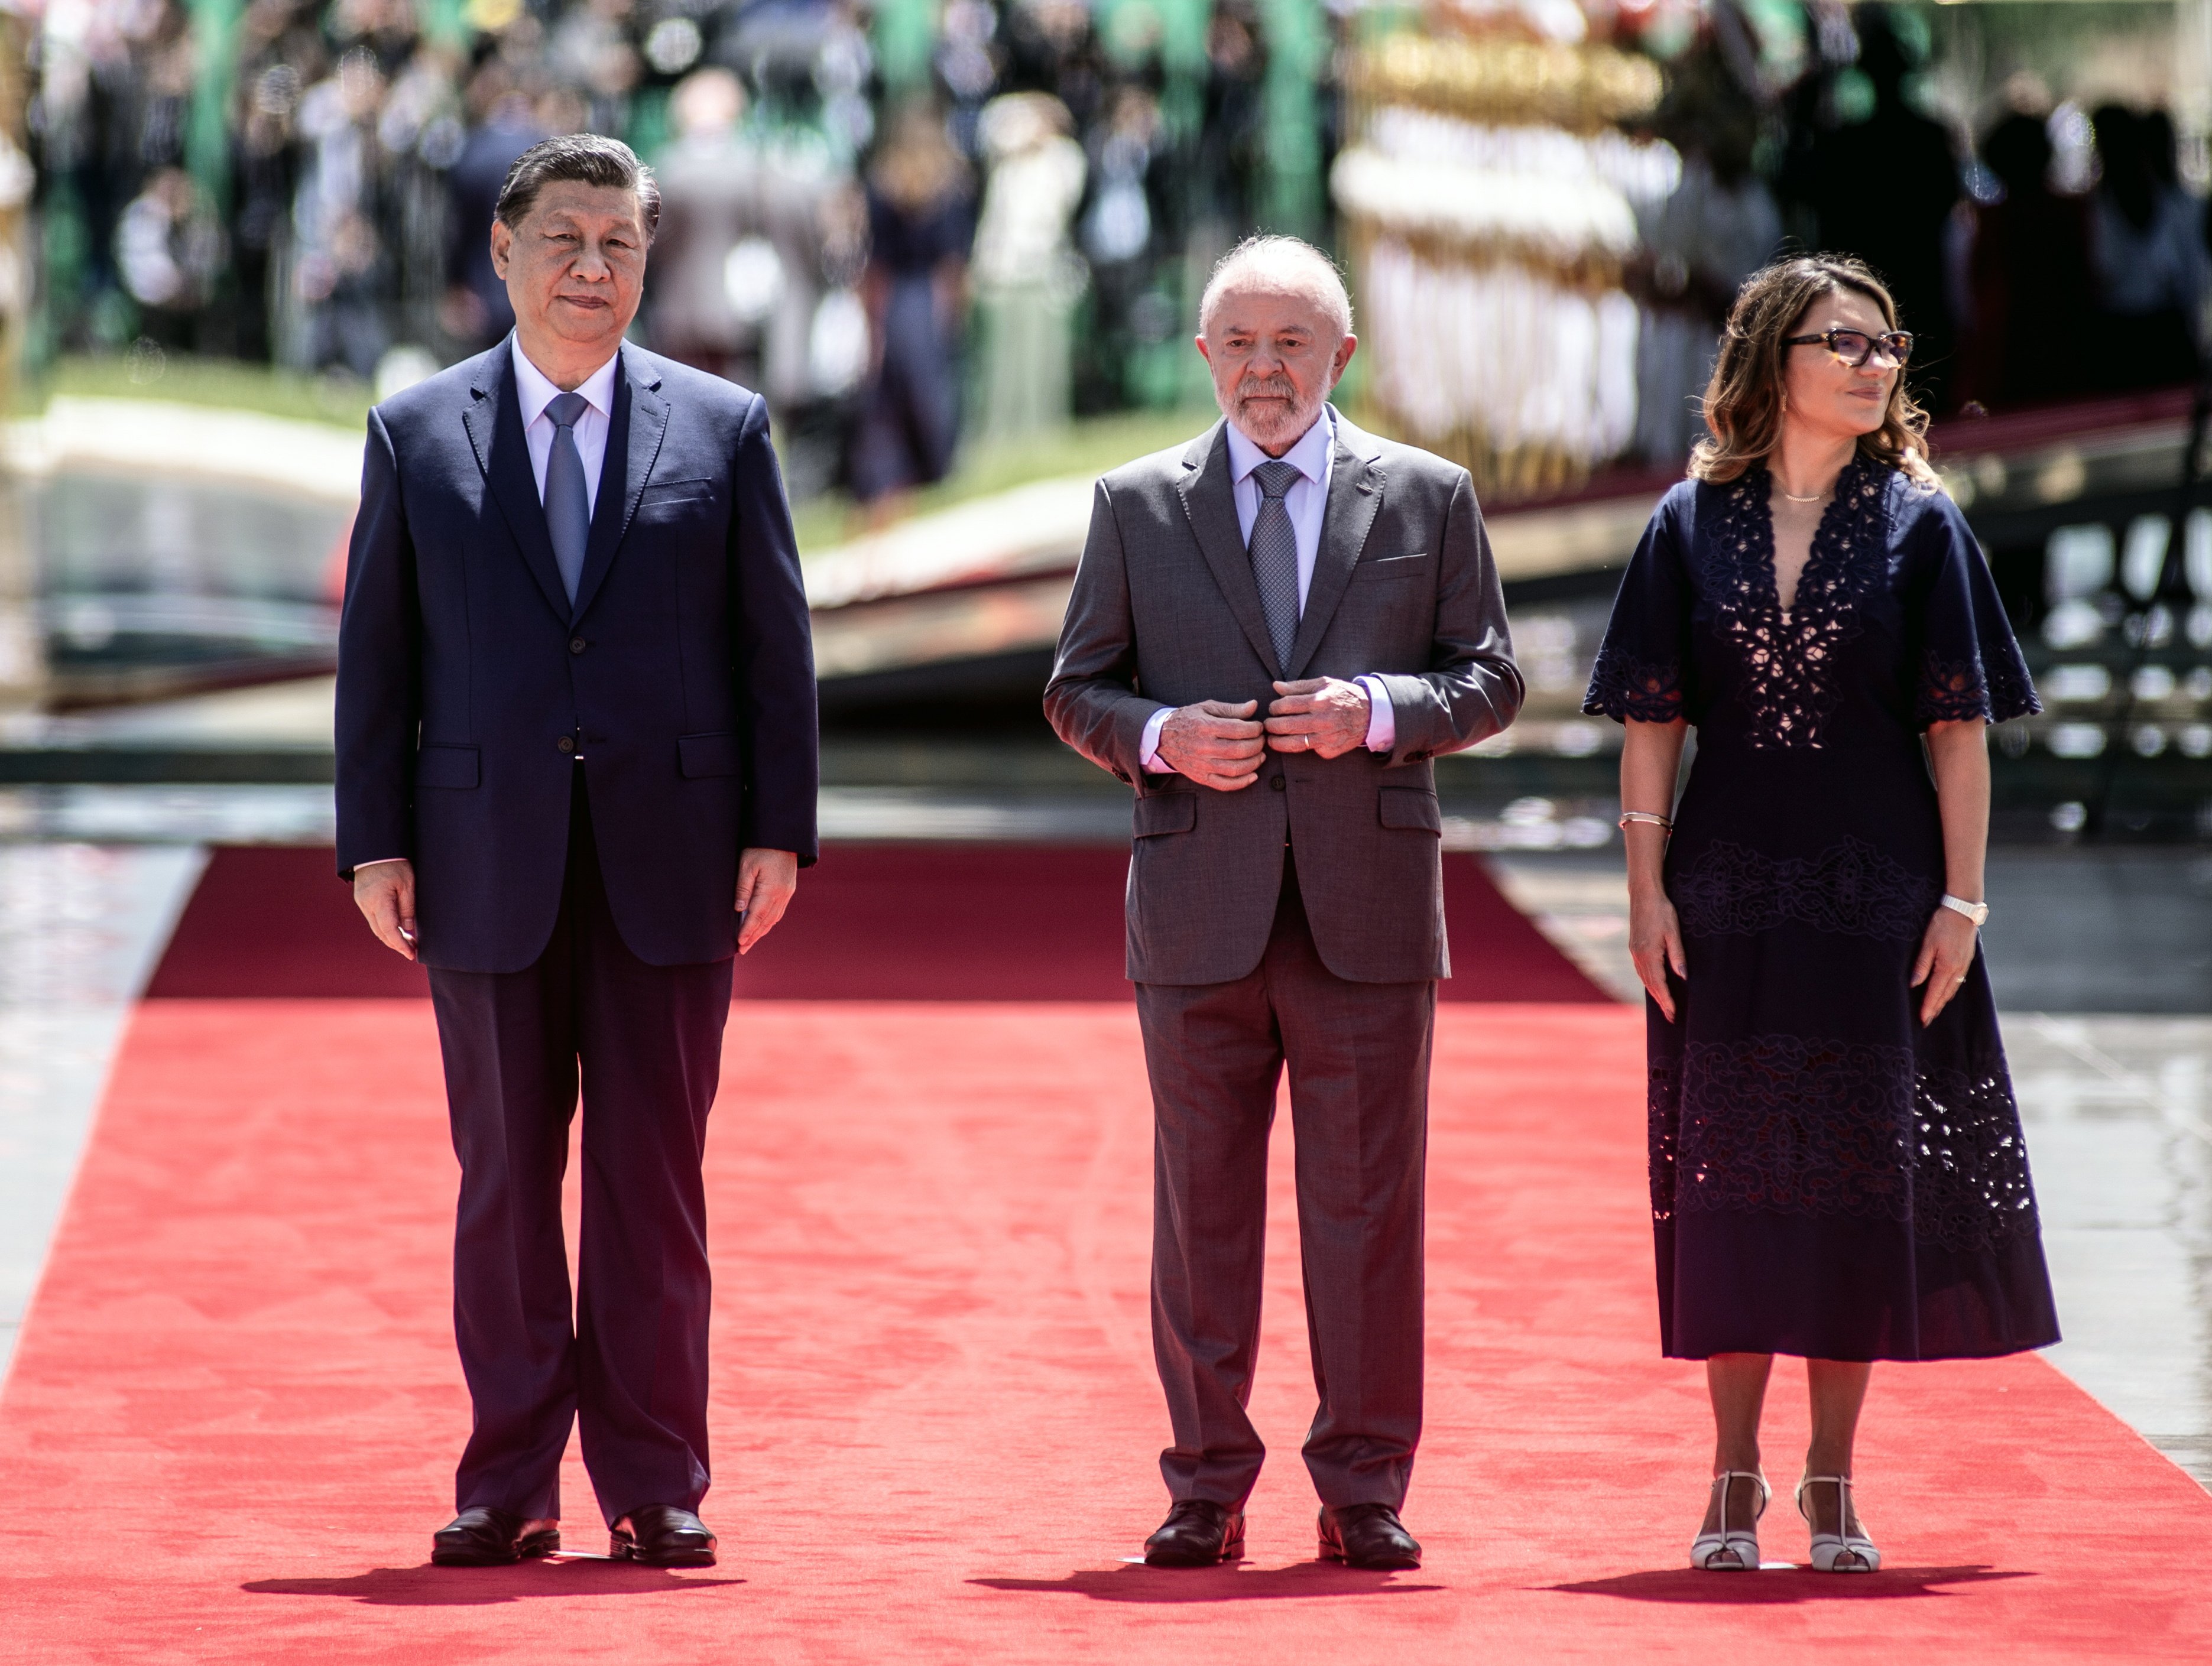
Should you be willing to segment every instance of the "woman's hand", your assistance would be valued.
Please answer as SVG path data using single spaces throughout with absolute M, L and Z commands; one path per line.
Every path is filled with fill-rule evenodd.
M 1686 978 L 1686 963 L 1676 909 L 1663 892 L 1655 888 L 1647 893 L 1640 888 L 1632 891 L 1630 914 L 1630 951 L 1638 977 L 1669 1024 L 1676 1021 L 1675 1006 L 1666 973 L 1670 966 L 1677 978 Z
M 1972 965 L 1977 948 L 1978 930 L 1966 916 L 1939 905 L 1929 921 L 1912 971 L 1911 986 L 1925 988 L 1919 1016 L 1923 1027 L 1932 1022 L 1961 987 Z

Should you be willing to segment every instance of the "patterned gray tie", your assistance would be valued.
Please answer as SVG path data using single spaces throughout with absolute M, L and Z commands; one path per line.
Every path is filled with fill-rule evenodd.
M 1257 464 L 1252 475 L 1263 497 L 1250 534 L 1249 551 L 1266 621 L 1277 656 L 1279 669 L 1287 675 L 1300 615 L 1298 585 L 1298 554 L 1295 532 L 1284 499 L 1289 488 L 1303 476 L 1297 466 L 1286 461 L 1274 460 Z
M 579 392 L 559 393 L 544 409 L 556 426 L 546 468 L 544 506 L 558 569 L 569 601 L 575 602 L 588 542 L 591 512 L 583 465 L 574 440 L 574 426 L 587 408 L 587 400 Z

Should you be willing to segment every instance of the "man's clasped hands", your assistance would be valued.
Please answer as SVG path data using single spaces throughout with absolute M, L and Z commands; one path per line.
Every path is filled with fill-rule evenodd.
M 1162 726 L 1157 748 L 1159 759 L 1184 776 L 1216 791 L 1235 791 L 1255 784 L 1264 750 L 1308 752 L 1330 760 L 1365 744 L 1370 721 L 1370 697 L 1361 684 L 1329 676 L 1273 683 L 1275 694 L 1264 720 L 1257 717 L 1257 701 L 1231 702 L 1212 700 L 1176 709 Z

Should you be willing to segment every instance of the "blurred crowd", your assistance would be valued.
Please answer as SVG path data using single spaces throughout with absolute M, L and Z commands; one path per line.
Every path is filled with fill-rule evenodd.
M 837 483 L 882 503 L 944 475 L 958 438 L 1033 434 L 1073 414 L 1203 396 L 1186 342 L 1196 274 L 1255 224 L 1325 237 L 1341 50 L 1359 9 L 1299 0 L 46 0 L 29 35 L 40 300 L 33 354 L 150 346 L 339 372 L 387 387 L 497 340 L 509 317 L 486 249 L 492 202 L 508 163 L 538 137 L 585 127 L 624 137 L 661 172 L 666 210 L 642 330 L 651 346 L 761 388 L 774 402 L 800 492 Z M 1937 408 L 2008 405 L 2190 379 L 2203 333 L 2208 270 L 2204 203 L 2183 183 L 2173 125 L 2162 109 L 2063 105 L 2023 77 L 1975 118 L 1937 118 L 1917 92 L 1927 48 L 1903 12 L 1808 0 L 1786 70 L 1736 0 L 1623 0 L 1608 15 L 1690 19 L 1662 47 L 1669 91 L 1649 127 L 1681 155 L 1680 185 L 1639 217 L 1644 248 L 1626 279 L 1641 312 L 1636 449 L 1656 460 L 1682 456 L 1720 316 L 1741 277 L 1790 242 L 1857 252 L 1888 276 L 1922 347 L 1917 373 Z
M 1916 342 L 1914 380 L 1936 411 L 2003 408 L 2189 382 L 2197 374 L 2212 271 L 2205 200 L 2182 183 L 2175 124 L 2160 106 L 2055 102 L 2045 83 L 2026 72 L 2011 76 L 1978 118 L 1940 120 L 1918 94 L 1928 65 L 1926 36 L 1909 10 L 1874 3 L 1810 10 L 1806 64 L 1784 86 L 1761 76 L 1745 16 L 1725 0 L 1711 12 L 1713 26 L 1676 65 L 1656 126 L 1683 154 L 1682 184 L 1645 226 L 1641 290 L 1658 327 L 1647 330 L 1646 358 L 1668 352 L 1670 313 L 1682 391 L 1702 385 L 1711 342 L 1738 282 L 1778 249 L 1791 245 L 1856 253 L 1885 276 Z M 1645 397 L 1646 421 L 1645 451 L 1678 456 L 1691 419 L 1683 403 Z
M 1109 33 L 1084 0 L 924 0 L 917 30 L 832 0 L 245 0 L 222 64 L 204 50 L 221 0 L 48 0 L 30 48 L 41 300 L 33 352 L 183 350 L 349 374 L 387 387 L 496 341 L 511 318 L 487 251 L 492 203 L 511 161 L 542 136 L 586 128 L 623 137 L 660 172 L 665 210 L 642 330 L 650 345 L 766 391 L 808 489 L 842 477 L 864 499 L 890 497 L 945 473 L 957 433 L 1026 435 L 1078 412 L 1173 401 L 1180 389 L 1188 249 L 1224 247 L 1254 217 L 1262 143 L 1255 0 L 1226 0 L 1207 11 L 1195 55 Z

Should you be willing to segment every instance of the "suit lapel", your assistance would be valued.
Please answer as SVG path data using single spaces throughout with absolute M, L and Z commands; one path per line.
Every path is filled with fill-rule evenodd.
M 1342 599 L 1373 527 L 1383 495 L 1384 477 L 1372 461 L 1379 454 L 1364 434 L 1340 415 L 1336 420 L 1336 439 L 1322 532 L 1306 601 L 1284 680 L 1291 682 L 1303 676 Z
M 660 378 L 624 347 L 616 385 L 606 448 L 583 568 L 573 615 L 580 620 L 586 612 L 608 572 L 657 460 L 666 428 L 668 408 L 658 393 Z
M 1183 458 L 1185 472 L 1178 488 L 1190 524 L 1202 553 L 1228 605 L 1265 665 L 1276 666 L 1276 657 L 1237 514 L 1224 421 L 1193 445 Z
M 571 610 L 556 559 L 527 448 L 509 344 L 505 342 L 481 357 L 462 420 L 489 489 L 534 579 L 559 616 L 567 620 Z

